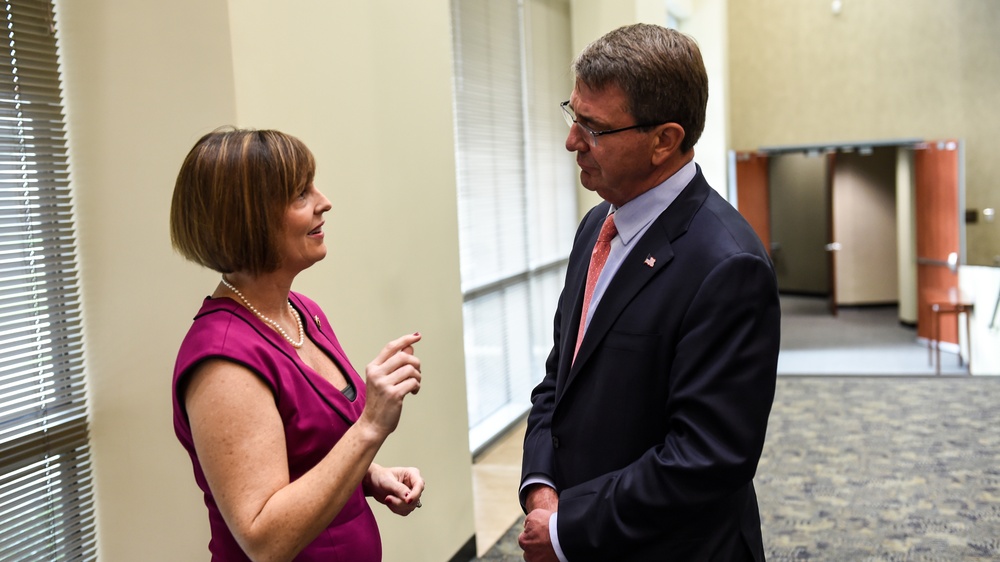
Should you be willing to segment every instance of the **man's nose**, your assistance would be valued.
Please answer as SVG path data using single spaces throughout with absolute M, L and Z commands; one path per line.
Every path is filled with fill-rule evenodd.
M 570 128 L 570 129 L 565 142 L 565 147 L 567 151 L 574 152 L 589 150 L 590 146 L 585 137 L 586 134 L 578 124 L 574 123 Z

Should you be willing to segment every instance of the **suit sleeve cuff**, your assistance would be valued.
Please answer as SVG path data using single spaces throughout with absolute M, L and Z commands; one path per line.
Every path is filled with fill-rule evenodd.
M 527 496 L 526 491 L 532 484 L 542 484 L 555 489 L 555 486 L 551 480 L 542 474 L 534 473 L 527 476 L 522 483 L 519 492 L 519 499 L 523 510 L 526 510 L 526 504 Z

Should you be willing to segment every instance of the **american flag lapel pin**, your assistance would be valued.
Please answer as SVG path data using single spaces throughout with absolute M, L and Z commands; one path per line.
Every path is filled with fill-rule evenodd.
M 651 268 L 654 267 L 656 261 L 655 258 L 650 255 L 644 260 L 644 262 L 647 266 Z

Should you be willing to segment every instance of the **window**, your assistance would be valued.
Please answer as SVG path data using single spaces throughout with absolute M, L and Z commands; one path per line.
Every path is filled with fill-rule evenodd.
M 476 451 L 518 419 L 530 408 L 530 391 L 544 375 L 544 361 L 552 345 L 552 321 L 577 220 L 575 166 L 572 155 L 563 148 L 566 130 L 558 105 L 572 90 L 568 2 L 564 0 L 453 0 L 459 234 L 465 346 L 471 449 Z
M 76 268 L 73 207 L 69 186 L 53 4 L 45 0 L 10 0 L 0 4 L 6 27 L 6 41 L 0 57 L 0 560 L 96 560 L 83 365 L 81 318 Z

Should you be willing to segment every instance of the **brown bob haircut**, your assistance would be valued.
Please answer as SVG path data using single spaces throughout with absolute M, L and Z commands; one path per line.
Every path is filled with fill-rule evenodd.
M 170 234 L 173 247 L 187 259 L 221 273 L 241 271 L 254 275 L 275 271 L 280 265 L 278 242 L 284 227 L 284 214 L 289 204 L 313 181 L 315 166 L 314 156 L 298 138 L 273 130 L 220 129 L 203 136 L 186 156 L 175 183 L 170 214 Z

